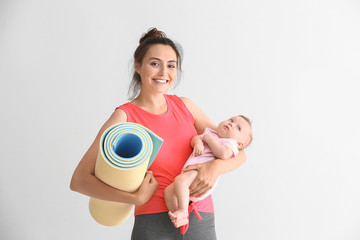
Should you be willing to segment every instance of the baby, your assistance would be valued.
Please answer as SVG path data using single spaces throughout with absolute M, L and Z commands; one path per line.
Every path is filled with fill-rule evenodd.
M 193 152 L 183 167 L 185 168 L 190 165 L 209 162 L 218 159 L 226 159 L 234 157 L 239 151 L 249 145 L 252 139 L 252 134 L 251 123 L 247 117 L 240 115 L 231 118 L 220 123 L 217 128 L 217 131 L 207 128 L 203 134 L 194 136 L 191 142 L 191 146 L 193 147 Z M 188 171 L 184 171 L 175 178 L 174 182 L 167 187 L 164 192 L 166 204 L 169 210 L 169 215 L 175 227 L 179 227 L 188 224 L 188 212 L 189 200 L 196 202 L 206 198 L 214 188 L 213 188 L 204 195 L 198 198 L 189 197 L 189 188 L 196 177 L 198 173 L 195 169 Z

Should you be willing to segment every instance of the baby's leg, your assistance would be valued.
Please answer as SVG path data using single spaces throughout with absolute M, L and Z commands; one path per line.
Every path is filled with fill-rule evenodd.
M 175 185 L 176 184 L 172 183 L 167 187 L 165 188 L 164 192 L 164 196 L 166 204 L 169 210 L 172 212 L 176 211 L 178 207 L 177 199 L 175 193 Z
M 175 227 L 179 227 L 188 223 L 188 218 L 187 220 L 188 215 L 189 195 L 190 194 L 189 187 L 196 177 L 198 173 L 196 170 L 194 170 L 190 171 L 184 172 L 177 176 L 174 181 L 174 185 L 175 195 L 177 199 L 178 208 L 175 212 L 169 211 L 169 215 L 175 226 Z

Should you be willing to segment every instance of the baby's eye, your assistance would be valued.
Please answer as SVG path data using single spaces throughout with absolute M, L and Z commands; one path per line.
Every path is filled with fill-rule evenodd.
M 231 122 L 233 122 L 233 120 L 231 119 L 228 120 Z
M 238 125 L 237 129 L 240 131 L 241 131 L 241 129 Z

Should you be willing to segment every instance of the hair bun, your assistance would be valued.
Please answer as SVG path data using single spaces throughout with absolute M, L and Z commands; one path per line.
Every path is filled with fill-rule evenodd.
M 150 37 L 153 37 L 166 38 L 166 34 L 163 32 L 156 29 L 158 28 L 150 28 L 147 33 L 143 34 L 143 35 L 140 39 L 139 43 L 141 44 L 144 40 Z

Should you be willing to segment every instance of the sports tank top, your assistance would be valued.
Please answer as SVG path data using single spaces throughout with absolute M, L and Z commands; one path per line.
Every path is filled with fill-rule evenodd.
M 155 159 L 149 169 L 152 171 L 158 183 L 158 189 L 148 202 L 140 206 L 135 206 L 135 215 L 155 213 L 168 211 L 164 198 L 164 189 L 173 182 L 175 177 L 180 174 L 184 164 L 192 152 L 191 141 L 192 137 L 197 134 L 194 124 L 194 118 L 181 99 L 175 95 L 164 95 L 167 102 L 167 112 L 160 115 L 153 114 L 129 102 L 118 107 L 126 113 L 128 122 L 132 122 L 140 124 L 149 129 L 155 133 L 164 140 L 161 148 Z M 197 204 L 197 211 L 204 212 L 213 213 L 214 209 L 211 195 Z

